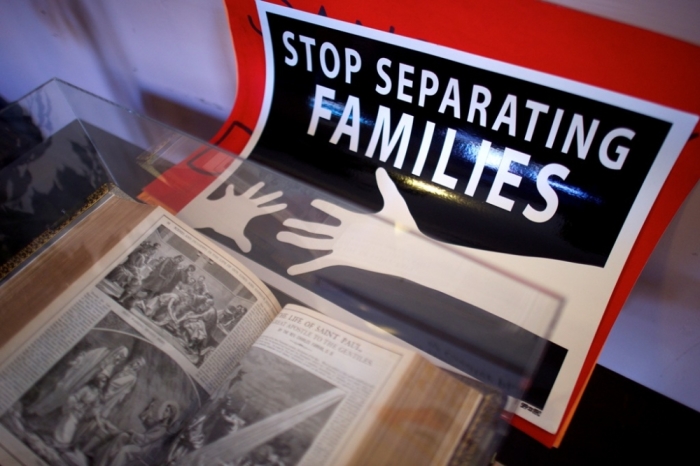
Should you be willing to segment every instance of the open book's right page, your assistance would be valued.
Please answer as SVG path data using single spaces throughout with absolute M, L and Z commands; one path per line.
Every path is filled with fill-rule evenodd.
M 214 460 L 228 464 L 349 464 L 356 461 L 355 450 L 369 448 L 367 436 L 381 434 L 383 419 L 400 411 L 388 409 L 397 398 L 420 401 L 418 393 L 428 386 L 416 380 L 408 384 L 423 360 L 416 353 L 371 337 L 313 311 L 288 304 L 262 335 L 220 389 L 184 429 L 172 450 L 170 460 L 179 464 L 212 464 Z M 421 417 L 427 421 L 420 429 L 424 437 L 430 438 L 422 448 L 429 458 L 435 457 L 438 449 L 453 450 L 459 434 L 447 435 L 448 431 L 460 432 L 482 399 L 479 390 L 468 388 L 468 394 L 455 405 L 451 399 L 449 410 L 459 415 L 441 416 L 435 413 Z M 392 426 L 405 431 L 407 423 L 394 419 Z

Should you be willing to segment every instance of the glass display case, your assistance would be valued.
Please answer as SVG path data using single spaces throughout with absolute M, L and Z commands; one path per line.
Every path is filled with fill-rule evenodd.
M 302 304 L 356 327 L 369 329 L 377 335 L 415 347 L 437 363 L 463 377 L 472 377 L 492 387 L 494 396 L 503 397 L 503 409 L 493 413 L 482 434 L 478 461 L 488 461 L 509 415 L 505 400 L 524 400 L 534 407 L 545 401 L 566 351 L 549 341 L 563 299 L 522 279 L 495 269 L 446 246 L 414 233 L 410 228 L 271 169 L 222 150 L 55 79 L 1 111 L 0 208 L 1 261 L 8 278 L 54 234 L 61 235 L 62 226 L 80 214 L 91 194 L 106 184 L 112 184 L 138 202 L 158 203 L 221 245 L 229 253 L 254 271 L 270 288 L 280 302 Z M 225 186 L 184 204 L 182 198 L 157 196 L 161 184 L 177 187 L 179 170 L 196 171 L 212 181 L 231 165 L 236 166 Z M 433 284 L 431 267 L 450 267 L 451 281 Z M 331 238 L 335 239 L 333 254 L 322 245 Z M 342 250 L 346 260 L 333 263 Z M 327 260 L 325 268 L 314 266 Z M 194 188 L 183 185 L 183 192 Z M 356 268 L 346 265 L 361 262 Z

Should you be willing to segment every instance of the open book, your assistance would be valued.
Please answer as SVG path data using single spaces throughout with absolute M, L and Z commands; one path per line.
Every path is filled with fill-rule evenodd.
M 339 323 L 317 312 L 291 304 L 281 308 L 272 292 L 252 273 L 163 210 L 109 195 L 0 288 L 0 464 L 78 465 L 161 464 L 243 465 L 264 464 L 443 464 L 481 461 L 503 398 L 476 382 L 462 379 L 431 364 L 418 353 Z
M 564 298 L 553 328 L 539 331 L 521 321 L 521 307 L 505 306 L 511 313 L 498 314 L 517 330 L 528 330 L 550 342 L 529 390 L 518 397 L 516 425 L 550 446 L 560 442 L 611 327 L 653 247 L 683 199 L 698 179 L 697 142 L 686 144 L 697 126 L 698 107 L 687 93 L 692 84 L 667 86 L 668 77 L 690 83 L 698 78 L 680 63 L 696 63 L 698 58 L 687 44 L 540 2 L 431 2 L 429 12 L 419 3 L 324 0 L 226 0 L 237 64 L 236 89 L 239 96 L 229 118 L 211 142 L 240 156 L 234 159 L 215 151 L 196 151 L 145 190 L 150 202 L 155 197 L 193 227 L 218 233 L 217 242 L 268 268 L 270 277 L 258 276 L 303 302 L 317 276 L 354 276 L 364 291 L 390 276 L 413 286 L 400 294 L 414 301 L 430 294 L 452 298 L 494 313 L 463 294 L 480 274 L 456 274 L 449 256 L 444 264 L 427 253 L 427 247 L 400 244 L 374 234 L 360 248 L 350 249 L 367 219 L 378 216 L 411 228 L 439 244 Z M 271 176 L 257 194 L 263 197 L 280 189 L 278 222 L 270 217 L 251 244 L 240 242 L 239 222 L 225 223 L 255 209 L 239 209 L 225 189 L 240 189 L 246 177 L 241 158 L 269 167 L 363 209 L 363 217 L 337 200 L 293 203 L 294 197 Z M 381 254 L 390 249 L 420 266 L 398 267 Z M 494 295 L 507 296 L 514 288 L 491 281 L 479 287 Z M 264 249 L 273 240 L 275 254 L 285 247 L 286 264 L 271 263 Z M 608 37 L 626 41 L 624 62 L 610 46 Z M 500 338 L 506 353 L 519 354 L 512 338 Z M 267 204 L 247 230 L 250 237 L 262 223 Z M 354 308 L 331 297 L 327 300 L 358 314 Z M 480 27 L 464 28 L 465 17 Z M 504 390 L 498 376 L 488 381 Z

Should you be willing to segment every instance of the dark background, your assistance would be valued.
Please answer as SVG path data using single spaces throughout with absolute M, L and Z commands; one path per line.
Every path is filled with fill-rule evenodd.
M 506 466 L 601 465 L 647 464 L 651 465 L 696 464 L 692 459 L 696 456 L 700 413 L 666 397 L 601 366 L 597 365 L 560 447 L 549 449 L 516 429 L 511 427 L 496 455 L 496 461 Z

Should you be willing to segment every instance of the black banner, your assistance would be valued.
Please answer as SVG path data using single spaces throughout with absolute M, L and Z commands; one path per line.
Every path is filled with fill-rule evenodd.
M 266 124 L 253 152 L 249 157 L 378 212 L 384 204 L 374 179 L 377 167 L 386 167 L 422 232 L 438 240 L 469 247 L 514 254 L 549 258 L 604 267 L 631 207 L 672 124 L 571 93 L 475 67 L 419 51 L 268 13 L 275 73 L 273 93 Z

